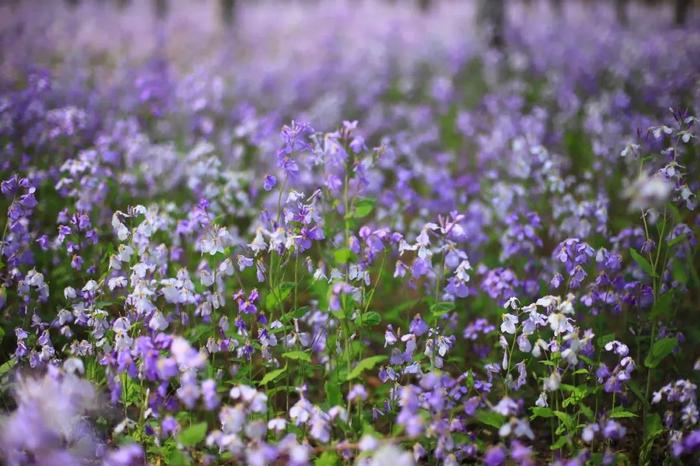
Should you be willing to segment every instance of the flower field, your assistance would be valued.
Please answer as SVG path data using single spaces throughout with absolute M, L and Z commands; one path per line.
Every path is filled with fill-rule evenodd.
M 0 463 L 9 465 L 317 465 L 686 465 L 700 462 L 700 422 L 696 398 L 700 374 L 700 219 L 696 201 L 700 172 L 700 15 L 674 27 L 672 5 L 630 2 L 622 24 L 612 2 L 508 0 L 502 41 L 489 41 L 488 20 L 473 1 L 442 0 L 421 9 L 411 0 L 218 2 L 198 0 L 44 2 L 29 0 L 0 3 Z

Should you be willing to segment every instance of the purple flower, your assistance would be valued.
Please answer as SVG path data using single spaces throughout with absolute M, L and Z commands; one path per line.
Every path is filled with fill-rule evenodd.
M 411 322 L 409 326 L 409 331 L 418 337 L 424 335 L 428 330 L 428 326 L 418 313 L 416 314 Z
M 210 411 L 216 408 L 219 404 L 219 400 L 216 389 L 216 382 L 212 379 L 208 379 L 203 381 L 201 385 L 202 394 L 204 402 L 206 409 Z
M 603 436 L 607 439 L 611 439 L 616 440 L 620 439 L 625 436 L 626 430 L 619 422 L 612 420 L 608 420 L 604 426 L 602 430 Z
M 360 384 L 354 384 L 347 395 L 347 399 L 350 403 L 356 399 L 366 400 L 368 396 L 364 386 Z
M 271 175 L 266 175 L 264 180 L 263 189 L 268 192 L 272 190 L 277 184 L 277 180 L 275 176 Z
M 484 464 L 487 466 L 499 466 L 505 463 L 506 458 L 506 454 L 504 450 L 501 446 L 492 446 L 487 449 L 484 456 Z

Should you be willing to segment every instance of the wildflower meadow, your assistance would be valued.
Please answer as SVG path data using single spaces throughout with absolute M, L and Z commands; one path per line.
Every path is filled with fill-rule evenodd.
M 95 0 L 69 1 L 8 0 L 0 8 L 0 464 L 50 466 L 208 465 L 377 466 L 446 465 L 700 465 L 700 420 L 697 385 L 700 381 L 700 220 L 696 196 L 700 181 L 700 9 L 674 1 L 490 0 L 486 7 L 470 0 L 143 1 Z

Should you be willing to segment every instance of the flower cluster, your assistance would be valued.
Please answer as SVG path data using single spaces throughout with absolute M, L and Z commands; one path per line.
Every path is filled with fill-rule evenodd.
M 558 9 L 545 1 L 508 1 L 503 47 L 494 47 L 480 28 L 464 28 L 496 2 L 388 2 L 203 2 L 183 0 L 169 10 L 166 2 L 47 2 L 28 0 L 1 6 L 0 131 L 0 458 L 9 465 L 84 465 L 199 464 L 408 466 L 421 464 L 552 465 L 690 463 L 700 458 L 695 315 L 699 293 L 697 193 L 699 182 L 700 29 L 690 16 L 686 27 L 668 28 L 669 5 L 636 5 L 626 28 L 618 24 L 613 6 L 573 0 Z

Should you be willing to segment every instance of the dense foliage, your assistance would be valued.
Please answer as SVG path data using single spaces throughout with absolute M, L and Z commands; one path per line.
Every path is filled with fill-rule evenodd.
M 153 19 L 150 2 L 84 2 L 70 9 L 58 2 L 6 2 L 0 6 L 0 231 L 0 401 L 0 457 L 9 465 L 252 464 L 404 466 L 414 464 L 689 464 L 699 460 L 700 440 L 696 385 L 700 363 L 698 217 L 700 74 L 700 24 L 690 18 L 684 29 L 672 29 L 670 8 L 630 5 L 629 24 L 621 28 L 610 5 L 567 2 L 564 11 L 550 10 L 549 2 L 510 2 L 504 50 L 493 50 L 475 28 L 479 16 L 469 3 L 442 2 L 424 13 L 409 2 L 254 3 L 240 6 L 230 28 L 222 26 L 207 3 L 182 1 L 165 18 Z

